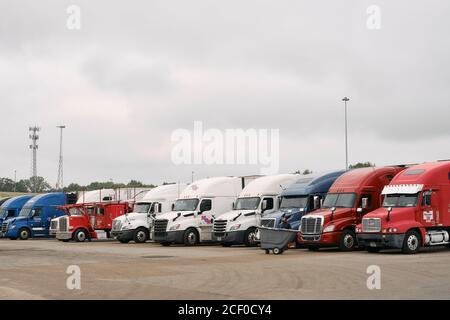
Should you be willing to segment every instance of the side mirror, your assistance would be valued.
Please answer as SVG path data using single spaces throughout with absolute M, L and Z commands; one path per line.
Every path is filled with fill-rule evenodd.
M 357 208 L 357 213 L 362 213 L 363 212 L 363 208 Z
M 314 210 L 316 210 L 320 208 L 321 207 L 321 203 L 320 198 L 319 196 L 314 196 L 313 199 L 313 206 Z
M 368 208 L 368 198 L 362 198 L 362 206 L 361 206 L 363 210 L 369 209 Z
M 267 210 L 268 204 L 267 200 L 263 200 L 262 204 L 261 205 L 261 213 L 263 213 Z

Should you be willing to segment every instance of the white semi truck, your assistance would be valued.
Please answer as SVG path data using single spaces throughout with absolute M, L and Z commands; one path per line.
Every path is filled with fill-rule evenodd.
M 119 241 L 122 243 L 127 243 L 132 240 L 136 243 L 143 243 L 150 239 L 152 225 L 154 220 L 159 215 L 171 211 L 175 200 L 179 197 L 182 192 L 188 185 L 186 184 L 171 184 L 167 185 L 159 186 L 147 192 L 141 200 L 136 202 L 133 209 L 133 212 L 120 216 L 113 220 L 112 230 L 111 234 Z
M 262 177 L 253 181 L 241 192 L 233 209 L 214 220 L 213 235 L 213 241 L 219 242 L 224 246 L 230 246 L 236 244 L 244 244 L 247 246 L 254 246 L 258 242 L 257 237 L 257 230 L 260 225 L 260 221 L 263 216 L 274 212 L 279 209 L 280 200 L 279 196 L 283 190 L 296 182 L 300 176 L 296 174 L 281 174 Z
M 217 177 L 198 180 L 194 182 L 185 189 L 175 203 L 172 211 L 161 215 L 154 221 L 153 235 L 153 239 L 165 246 L 175 243 L 179 243 L 187 245 L 195 245 L 201 242 L 207 242 L 212 240 L 212 236 L 213 220 L 231 209 L 235 200 L 241 191 L 245 188 L 246 184 L 255 179 L 257 177 L 254 176 L 250 177 Z

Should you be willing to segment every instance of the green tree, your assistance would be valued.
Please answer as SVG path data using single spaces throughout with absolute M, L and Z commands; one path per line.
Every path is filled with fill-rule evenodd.
M 353 169 L 369 167 L 375 167 L 375 164 L 372 163 L 368 161 L 366 162 L 357 162 L 359 163 L 349 165 L 349 169 Z

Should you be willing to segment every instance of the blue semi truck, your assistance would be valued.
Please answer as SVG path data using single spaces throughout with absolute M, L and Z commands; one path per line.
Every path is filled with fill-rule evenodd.
M 29 238 L 40 237 L 49 237 L 49 229 L 51 219 L 64 215 L 63 211 L 58 209 L 59 206 L 76 203 L 77 196 L 73 194 L 57 193 L 49 193 L 35 196 L 28 200 L 23 206 L 18 216 L 13 218 L 8 219 L 2 223 L 1 231 L 4 238 L 8 238 L 12 240 L 18 239 L 25 240 Z
M 305 175 L 294 184 L 284 190 L 281 194 L 281 199 L 280 210 L 266 216 L 261 221 L 261 226 L 275 228 L 285 228 L 298 230 L 302 216 L 320 208 L 322 201 L 333 183 L 341 175 L 347 171 L 344 170 L 330 172 L 319 174 L 311 174 Z
M 11 198 L 4 202 L 0 207 L 0 226 L 2 225 L 5 220 L 12 218 L 17 217 L 22 208 L 28 200 L 29 200 L 34 196 L 32 195 L 21 195 L 23 196 L 19 196 Z M 0 238 L 1 236 L 1 230 L 0 228 Z

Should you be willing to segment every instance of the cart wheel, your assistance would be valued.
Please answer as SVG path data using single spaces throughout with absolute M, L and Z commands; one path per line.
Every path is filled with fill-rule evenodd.
M 270 250 L 269 249 L 265 249 L 265 254 L 270 254 Z
M 274 248 L 273 251 L 273 253 L 276 255 L 284 253 L 283 252 L 283 250 L 278 248 Z

